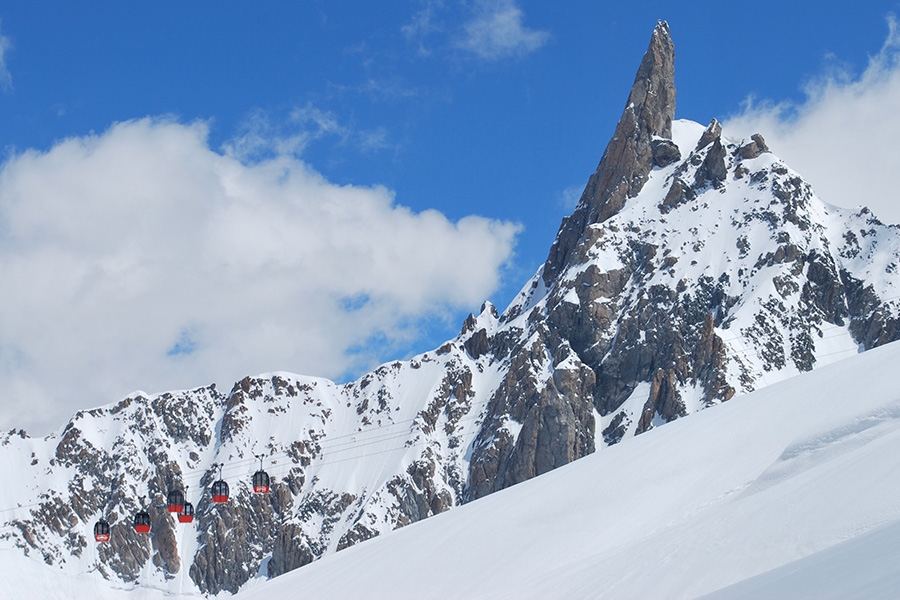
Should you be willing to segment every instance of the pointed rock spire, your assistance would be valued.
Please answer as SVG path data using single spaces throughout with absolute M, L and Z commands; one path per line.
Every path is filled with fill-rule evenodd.
M 637 72 L 627 103 L 614 134 L 605 151 L 596 171 L 591 177 L 573 214 L 564 220 L 544 268 L 543 277 L 546 284 L 551 285 L 554 278 L 567 265 L 578 242 L 588 225 L 604 221 L 621 210 L 627 198 L 635 196 L 642 189 L 654 164 L 654 138 L 670 138 L 675 108 L 674 65 L 674 48 L 667 23 L 660 21 L 653 32 L 650 43 Z M 666 151 L 671 153 L 674 144 L 666 145 Z

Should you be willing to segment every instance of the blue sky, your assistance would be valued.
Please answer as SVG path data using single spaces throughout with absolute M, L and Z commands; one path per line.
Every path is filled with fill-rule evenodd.
M 342 379 L 380 362 L 429 349 L 457 332 L 463 317 L 489 298 L 502 309 L 543 261 L 558 227 L 604 152 L 657 19 L 668 20 L 676 46 L 677 117 L 706 122 L 715 117 L 741 128 L 760 127 L 774 151 L 808 176 L 822 197 L 836 204 L 866 204 L 866 198 L 847 199 L 811 132 L 837 114 L 872 114 L 871 99 L 886 107 L 872 130 L 894 132 L 896 42 L 890 19 L 899 2 L 723 2 L 551 3 L 522 0 L 389 0 L 378 2 L 299 2 L 86 2 L 13 2 L 0 5 L 0 140 L 5 156 L 0 178 L 0 263 L 7 262 L 7 299 L 0 310 L 0 370 L 8 382 L 3 395 L 22 406 L 0 415 L 0 426 L 31 425 L 43 434 L 75 409 L 110 402 L 138 387 L 153 391 L 218 382 L 223 388 L 246 373 L 285 370 Z M 838 147 L 869 135 L 858 121 L 828 138 Z M 32 417 L 35 401 L 47 406 L 45 421 Z M 888 194 L 885 182 L 870 193 L 873 202 Z

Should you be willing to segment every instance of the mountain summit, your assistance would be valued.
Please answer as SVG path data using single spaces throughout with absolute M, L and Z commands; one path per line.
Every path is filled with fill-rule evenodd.
M 604 221 L 621 210 L 627 198 L 634 197 L 643 187 L 655 163 L 667 164 L 680 158 L 677 147 L 664 141 L 671 138 L 675 107 L 674 64 L 674 48 L 667 23 L 660 21 L 654 30 L 650 44 L 638 70 L 623 113 L 596 171 L 591 177 L 573 214 L 564 220 L 544 268 L 544 280 L 547 286 L 564 267 L 572 251 L 588 225 Z
M 64 428 L 42 440 L 15 431 L 0 437 L 0 467 L 23 484 L 3 490 L 3 544 L 74 572 L 172 590 L 236 591 L 253 577 L 278 575 L 333 552 L 541 474 L 603 448 L 744 393 L 900 337 L 900 228 L 883 224 L 866 209 L 847 211 L 822 203 L 805 180 L 770 151 L 761 135 L 735 140 L 713 119 L 708 126 L 675 119 L 674 50 L 667 24 L 657 24 L 616 130 L 574 213 L 563 221 L 547 260 L 501 315 L 489 302 L 466 320 L 459 335 L 431 352 L 383 365 L 348 385 L 281 372 L 245 378 L 225 393 L 213 387 L 155 395 L 135 394 L 119 402 L 76 414 Z M 166 493 L 180 488 L 197 509 L 193 524 L 181 524 L 165 510 Z M 261 461 L 273 479 L 269 494 L 256 494 L 248 482 Z M 213 503 L 208 488 L 220 475 L 232 485 L 228 503 Z M 95 545 L 90 530 L 101 517 L 111 525 L 111 541 Z M 145 509 L 152 520 L 151 534 L 135 534 L 130 518 Z

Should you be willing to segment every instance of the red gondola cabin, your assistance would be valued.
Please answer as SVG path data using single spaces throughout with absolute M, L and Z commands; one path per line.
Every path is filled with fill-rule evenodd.
M 178 516 L 178 521 L 181 523 L 191 523 L 194 518 L 194 508 L 191 502 L 184 502 L 182 510 Z
M 253 482 L 253 490 L 255 493 L 264 494 L 268 493 L 270 489 L 270 479 L 267 473 L 262 470 L 260 470 L 253 474 L 252 484 Z
M 106 520 L 102 519 L 95 523 L 94 528 L 94 533 L 95 541 L 101 543 L 110 541 L 110 528 L 109 524 Z
M 145 534 L 150 532 L 151 526 L 151 520 L 149 514 L 145 511 L 138 511 L 134 517 L 134 528 L 135 532 Z
M 211 491 L 214 504 L 215 503 L 223 503 L 228 502 L 229 492 L 229 488 L 226 482 L 221 479 L 213 483 Z
M 168 512 L 173 513 L 182 513 L 185 501 L 183 493 L 179 490 L 169 491 L 167 499 L 168 508 Z

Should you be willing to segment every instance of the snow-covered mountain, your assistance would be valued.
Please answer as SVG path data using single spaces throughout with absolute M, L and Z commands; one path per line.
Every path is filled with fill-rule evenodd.
M 873 600 L 895 598 L 900 576 L 900 399 L 894 368 L 900 361 L 900 344 L 890 344 L 767 387 L 601 451 L 542 476 L 349 549 L 272 580 L 254 579 L 234 597 L 238 600 L 304 597 L 379 600 L 638 598 L 642 600 L 707 597 L 719 600 L 740 598 Z M 58 569 L 11 550 L 0 550 L 0 597 L 14 599 L 159 600 L 200 596 L 177 578 L 164 590 L 104 581 L 88 570 Z
M 292 590 L 316 598 L 416 600 L 477 599 L 666 599 L 708 597 L 718 599 L 896 599 L 900 573 L 900 400 L 894 369 L 900 360 L 900 344 L 893 344 L 775 384 L 602 451 L 543 476 L 341 553 L 237 595 L 239 600 L 289 597 Z
M 68 573 L 177 592 L 235 592 L 255 577 L 279 575 L 336 551 L 524 481 L 686 415 L 900 337 L 900 227 L 883 225 L 868 210 L 840 210 L 819 200 L 807 183 L 769 151 L 762 136 L 732 140 L 715 120 L 707 126 L 675 119 L 674 50 L 666 23 L 655 28 L 617 128 L 574 213 L 564 221 L 545 264 L 501 315 L 488 303 L 466 320 L 459 335 L 431 353 L 387 364 L 347 385 L 282 372 L 245 378 L 225 393 L 214 386 L 156 395 L 138 393 L 108 406 L 80 412 L 61 430 L 41 440 L 16 431 L 0 437 L 0 466 L 15 485 L 0 490 L 0 548 L 26 553 Z M 195 523 L 181 524 L 164 509 L 166 492 L 180 487 L 198 511 Z M 270 494 L 253 494 L 248 479 L 261 465 L 274 479 Z M 233 491 L 228 504 L 213 504 L 208 488 L 220 474 Z M 142 536 L 131 529 L 131 515 L 143 508 L 152 516 L 151 534 Z M 90 530 L 100 517 L 111 523 L 111 542 L 97 545 Z M 655 446 L 660 455 L 690 455 L 691 448 Z

